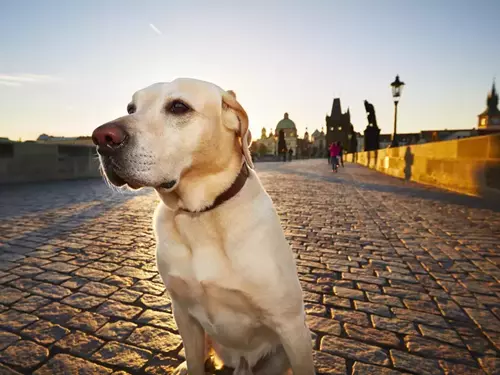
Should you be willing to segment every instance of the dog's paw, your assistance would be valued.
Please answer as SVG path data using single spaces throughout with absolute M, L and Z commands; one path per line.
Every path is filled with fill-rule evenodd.
M 186 363 L 186 361 L 182 363 L 173 371 L 172 375 L 188 375 L 187 361 Z

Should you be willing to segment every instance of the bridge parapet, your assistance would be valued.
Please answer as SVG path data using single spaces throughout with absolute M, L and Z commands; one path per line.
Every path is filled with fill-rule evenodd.
M 500 199 L 500 134 L 492 135 L 406 146 L 378 150 L 347 155 L 345 160 L 366 166 L 389 175 L 470 195 Z
M 99 166 L 95 147 L 84 145 L 50 144 L 45 144 L 26 142 L 10 142 L 8 143 L 0 143 L 0 184 L 27 182 L 46 181 L 100 177 Z

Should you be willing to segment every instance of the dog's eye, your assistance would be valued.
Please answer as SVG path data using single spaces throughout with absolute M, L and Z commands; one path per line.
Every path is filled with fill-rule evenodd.
M 129 105 L 128 103 L 127 110 L 128 114 L 132 114 L 136 112 L 136 106 L 134 104 L 130 103 Z
M 181 101 L 175 100 L 167 106 L 167 111 L 168 111 L 174 114 L 183 114 L 191 110 L 191 108 Z

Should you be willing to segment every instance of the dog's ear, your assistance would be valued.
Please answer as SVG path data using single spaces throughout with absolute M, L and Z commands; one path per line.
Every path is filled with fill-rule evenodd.
M 236 99 L 236 95 L 233 90 L 224 91 L 222 98 L 222 103 L 223 111 L 232 111 L 237 119 L 237 123 L 227 124 L 225 125 L 237 133 L 240 139 L 242 152 L 246 162 L 250 168 L 254 168 L 250 151 L 250 145 L 252 140 L 247 113 Z

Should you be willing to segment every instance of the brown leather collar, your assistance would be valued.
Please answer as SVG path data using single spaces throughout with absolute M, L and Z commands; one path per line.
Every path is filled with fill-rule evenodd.
M 219 194 L 211 205 L 203 209 L 195 211 L 191 211 L 186 209 L 180 209 L 183 211 L 193 213 L 201 213 L 209 211 L 219 206 L 227 201 L 233 197 L 242 189 L 245 184 L 249 174 L 248 168 L 246 162 L 244 162 L 238 175 L 230 187 L 220 194 Z

